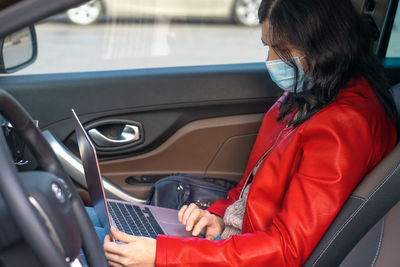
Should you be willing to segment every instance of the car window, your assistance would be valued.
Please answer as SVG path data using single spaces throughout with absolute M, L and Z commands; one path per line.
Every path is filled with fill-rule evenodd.
M 388 46 L 386 57 L 400 57 L 400 4 L 397 9 L 396 15 L 393 26 Z
M 25 74 L 90 71 L 198 65 L 239 63 L 263 61 L 266 57 L 266 51 L 261 42 L 261 36 L 257 13 L 260 0 L 178 0 L 158 1 L 136 0 L 95 0 L 49 19 L 36 25 L 38 44 L 38 58 L 34 64 L 15 74 Z

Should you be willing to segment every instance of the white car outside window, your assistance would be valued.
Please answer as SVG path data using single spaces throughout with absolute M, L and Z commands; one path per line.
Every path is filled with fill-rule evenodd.
M 128 69 L 203 65 L 261 62 L 267 58 L 266 50 L 261 43 L 261 26 L 245 27 L 229 20 L 215 20 L 215 16 L 222 13 L 223 6 L 228 5 L 229 0 L 145 0 L 107 0 L 108 10 L 108 18 L 93 24 L 83 26 L 69 23 L 64 16 L 58 16 L 36 26 L 38 38 L 38 57 L 36 63 L 16 73 L 16 75 L 26 74 L 72 72 Z M 142 14 L 139 19 L 126 18 L 120 14 L 135 13 Z M 193 7 L 189 3 L 197 2 L 198 10 L 196 14 L 189 10 Z M 206 18 L 196 19 L 191 17 L 197 14 L 210 15 Z M 258 3 L 261 1 L 245 0 L 239 0 L 240 3 Z M 85 5 L 95 7 L 97 1 L 92 1 Z M 174 16 L 180 12 L 182 16 L 178 19 Z M 258 5 L 251 8 L 258 10 Z M 90 14 L 96 15 L 92 9 Z M 171 9 L 175 12 L 173 17 Z M 166 3 L 170 3 L 169 9 Z

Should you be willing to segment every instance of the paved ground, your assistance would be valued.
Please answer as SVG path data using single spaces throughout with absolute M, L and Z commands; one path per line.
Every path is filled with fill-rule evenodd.
M 196 23 L 189 24 L 159 20 L 152 23 L 110 22 L 87 26 L 79 26 L 61 22 L 47 22 L 36 26 L 39 52 L 37 61 L 31 66 L 19 72 L 20 74 L 66 72 L 75 71 L 123 69 L 171 66 L 218 64 L 246 62 L 260 62 L 266 58 L 266 51 L 261 43 L 260 27 L 249 28 L 227 23 L 210 23 L 206 24 Z

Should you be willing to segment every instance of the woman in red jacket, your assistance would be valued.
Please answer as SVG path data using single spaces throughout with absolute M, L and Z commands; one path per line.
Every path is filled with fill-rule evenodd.
M 218 200 L 206 211 L 201 210 L 193 204 L 180 210 L 179 219 L 194 236 L 204 234 L 206 238 L 183 238 L 159 235 L 157 240 L 143 237 L 135 237 L 113 230 L 114 237 L 128 244 L 116 244 L 107 236 L 104 243 L 105 252 L 111 266 L 162 266 L 166 265 L 199 266 L 299 266 L 304 263 L 339 211 L 341 207 L 359 182 L 395 146 L 396 134 L 394 123 L 396 112 L 380 64 L 372 52 L 369 32 L 349 0 L 263 0 L 259 10 L 259 16 L 262 27 L 262 41 L 269 49 L 266 65 L 270 78 L 285 91 L 282 96 L 266 114 L 249 159 L 245 174 L 238 186 L 229 192 L 227 199 Z

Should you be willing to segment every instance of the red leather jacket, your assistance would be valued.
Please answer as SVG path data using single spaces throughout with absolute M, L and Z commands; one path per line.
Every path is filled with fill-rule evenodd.
M 158 236 L 156 262 L 158 266 L 261 266 L 299 266 L 304 263 L 339 211 L 344 203 L 361 179 L 394 147 L 396 140 L 396 132 L 394 127 L 377 98 L 364 78 L 353 78 L 333 102 L 298 127 L 286 127 L 287 123 L 277 121 L 280 103 L 279 99 L 266 115 L 259 131 L 258 136 L 250 156 L 244 177 L 237 187 L 228 192 L 229 198 L 216 201 L 208 210 L 223 217 L 226 208 L 238 199 L 250 171 L 267 150 L 273 147 L 254 177 L 249 193 L 243 221 L 242 234 L 232 236 L 228 239 L 212 241 L 200 238 L 181 238 L 170 236 Z

